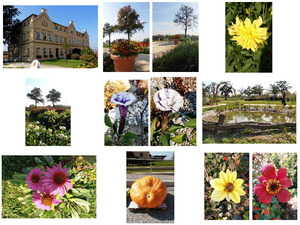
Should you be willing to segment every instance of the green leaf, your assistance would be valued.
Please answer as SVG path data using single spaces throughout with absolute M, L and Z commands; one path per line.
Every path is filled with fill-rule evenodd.
M 168 129 L 169 133 L 173 133 L 176 132 L 177 129 L 180 129 L 184 127 L 181 125 L 174 125 L 172 126 Z
M 44 156 L 45 159 L 47 163 L 51 166 L 54 161 L 52 157 L 50 156 Z
M 91 191 L 87 189 L 82 188 L 78 188 L 75 190 L 79 191 L 80 194 L 87 198 L 91 198 L 92 196 L 91 195 Z
M 170 146 L 170 134 L 163 134 L 159 136 L 159 139 L 163 146 Z
M 54 216 L 56 218 L 62 218 L 62 216 L 61 212 L 56 212 Z
M 126 132 L 128 133 L 125 133 L 122 137 L 120 141 L 124 144 L 126 145 L 130 145 L 131 144 L 130 140 L 133 138 L 134 139 L 139 140 L 139 136 L 130 132 Z
M 105 116 L 105 125 L 112 128 L 113 126 L 113 125 L 110 118 L 106 113 Z
M 29 174 L 30 170 L 27 169 L 27 168 L 23 168 L 25 169 L 22 169 L 22 172 L 25 174 Z
M 247 72 L 248 68 L 253 64 L 253 60 L 252 59 L 248 59 L 247 58 L 246 63 L 242 68 L 242 72 Z
M 192 144 L 196 145 L 196 140 L 197 140 L 196 136 L 189 142 Z
M 262 7 L 262 3 L 260 2 L 255 2 L 255 6 L 257 14 L 260 14 Z
M 188 121 L 184 124 L 185 127 L 194 128 L 196 128 L 196 118 L 194 119 L 192 119 Z
M 104 138 L 105 146 L 112 146 L 113 145 L 112 138 L 107 135 L 104 135 Z
M 178 134 L 180 135 L 176 135 L 176 136 L 171 138 L 171 140 L 178 144 L 180 144 L 184 143 L 187 139 L 187 135 L 185 134 Z
M 36 206 L 32 205 L 30 206 L 24 210 L 20 212 L 23 214 L 27 214 L 31 212 L 35 207 Z
M 38 209 L 34 212 L 34 216 L 37 217 L 39 217 L 43 214 L 44 210 L 43 210 L 39 208 L 40 209 Z
M 34 159 L 37 164 L 41 166 L 45 164 L 37 157 L 34 158 Z
M 154 118 L 154 119 L 151 124 L 150 129 L 150 133 L 151 135 L 150 140 L 153 141 L 153 135 L 156 129 L 156 126 L 157 118 Z
M 79 205 L 89 206 L 90 203 L 82 199 L 78 198 L 73 198 L 69 199 L 70 202 L 74 202 Z
M 76 218 L 76 219 L 80 218 L 76 210 L 71 206 L 70 205 L 71 214 L 72 218 Z

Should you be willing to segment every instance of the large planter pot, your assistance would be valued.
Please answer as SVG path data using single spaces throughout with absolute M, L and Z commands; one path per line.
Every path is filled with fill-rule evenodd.
M 174 44 L 178 44 L 180 39 L 173 39 L 174 43 Z
M 111 54 L 110 56 L 111 58 L 114 62 L 114 68 L 116 72 L 130 72 L 134 71 L 135 65 L 135 60 L 137 56 L 123 57 L 122 59 L 122 57 Z

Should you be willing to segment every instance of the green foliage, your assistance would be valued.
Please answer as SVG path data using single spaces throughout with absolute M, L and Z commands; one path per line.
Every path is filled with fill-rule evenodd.
M 272 2 L 227 2 L 226 4 L 226 25 L 225 29 L 226 35 L 226 72 L 272 72 L 272 36 L 267 39 L 268 45 L 262 48 L 259 48 L 255 53 L 250 49 L 242 49 L 242 47 L 237 45 L 235 41 L 231 40 L 232 36 L 228 32 L 228 27 L 235 22 L 236 15 L 243 21 L 248 17 L 252 22 L 257 19 L 261 16 L 263 21 L 263 27 L 268 27 L 268 33 L 272 33 Z
M 80 59 L 80 54 L 76 53 L 72 54 L 71 55 L 71 59 L 78 60 Z
M 249 218 L 249 195 L 248 197 L 249 189 L 249 153 L 206 153 L 205 156 L 205 219 L 208 220 L 248 220 Z M 236 171 L 237 173 L 237 178 L 244 180 L 243 184 L 243 188 L 247 195 L 241 196 L 241 202 L 239 203 L 228 202 L 225 198 L 222 202 L 216 202 L 211 200 L 211 194 L 214 189 L 211 187 L 210 182 L 212 179 L 219 178 L 219 173 L 222 171 L 226 172 L 228 168 L 231 172 Z
M 94 55 L 94 53 L 91 48 L 85 48 L 81 49 L 80 55 L 82 56 L 83 55 Z
M 91 55 L 85 54 L 80 56 L 80 60 L 84 61 L 85 62 L 91 62 L 95 59 L 94 55 Z
M 113 131 L 108 135 L 104 135 L 104 138 L 105 146 L 114 146 L 118 145 L 125 146 L 129 146 L 133 145 L 133 140 L 139 141 L 140 139 L 141 138 L 137 135 L 130 132 L 127 132 L 123 134 L 120 134 L 117 132 L 118 128 L 118 123 L 117 119 L 113 124 L 110 118 L 107 114 L 105 114 L 104 121 L 106 126 L 107 126 L 113 129 Z
M 41 124 L 47 128 L 54 129 L 54 130 L 59 129 L 60 126 L 65 126 L 68 131 L 70 128 L 71 118 L 71 114 L 70 109 L 68 109 L 64 112 L 59 114 L 54 110 L 47 111 L 42 113 L 38 115 L 37 119 Z
M 171 124 L 165 132 L 162 131 L 160 126 L 158 127 L 157 128 L 158 119 L 156 116 L 151 123 L 150 130 L 150 137 L 151 145 L 165 146 L 169 146 L 171 145 L 171 141 L 177 144 L 182 144 L 187 145 L 196 146 L 196 120 L 197 119 L 190 115 L 186 117 L 189 119 L 182 125 L 178 124 Z M 192 130 L 191 132 L 192 136 L 191 140 L 188 140 L 188 138 L 186 134 L 182 134 L 179 130 L 185 128 L 191 128 Z M 181 115 L 178 113 L 170 113 L 168 118 L 170 122 L 173 118 L 179 117 Z
M 162 57 L 157 59 L 153 59 L 153 71 L 156 72 L 198 72 L 199 70 L 198 59 L 198 50 L 199 52 L 198 42 L 188 42 L 186 43 L 182 43 L 178 44 L 178 46 Z
M 150 52 L 150 48 L 148 47 L 142 47 L 142 49 L 141 53 L 145 54 L 149 54 Z
M 252 159 L 253 159 L 253 163 L 252 167 L 253 171 L 253 187 L 257 184 L 259 184 L 258 177 L 262 175 L 262 168 L 264 165 L 271 164 L 275 167 L 277 172 L 279 168 L 284 167 L 287 169 L 287 177 L 291 179 L 292 185 L 287 189 L 291 194 L 291 200 L 287 203 L 283 203 L 279 202 L 276 196 L 272 198 L 272 200 L 269 204 L 258 202 L 258 196 L 253 193 L 253 218 L 260 220 L 269 220 L 273 219 L 284 220 L 292 220 L 297 219 L 297 209 L 295 209 L 296 203 L 292 199 L 297 197 L 297 153 L 254 153 Z
M 114 64 L 112 58 L 111 60 L 110 54 L 104 53 L 103 56 L 103 71 L 106 72 L 114 72 Z
M 41 158 L 35 157 L 34 159 L 38 163 L 34 165 L 44 170 L 46 166 L 57 165 L 58 160 L 63 163 L 64 167 L 68 167 L 68 173 L 74 188 L 69 190 L 67 194 L 59 199 L 63 201 L 57 206 L 52 206 L 50 211 L 38 209 L 36 207 L 32 200 L 32 191 L 27 188 L 27 184 L 25 182 L 26 176 L 32 168 L 24 168 L 23 170 L 26 174 L 15 173 L 14 178 L 10 181 L 3 181 L 2 194 L 3 198 L 2 205 L 2 217 L 5 218 L 96 218 L 96 173 L 95 156 L 81 156 L 71 157 L 67 156 L 53 157 L 48 156 L 48 157 Z M 28 161 L 32 161 L 33 157 L 27 157 Z M 13 164 L 10 168 L 14 168 Z

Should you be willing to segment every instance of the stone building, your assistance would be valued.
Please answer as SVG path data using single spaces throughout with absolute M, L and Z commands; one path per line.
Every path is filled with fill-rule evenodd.
M 89 36 L 86 29 L 83 33 L 77 31 L 72 21 L 66 26 L 61 25 L 52 21 L 48 15 L 46 9 L 42 9 L 39 15 L 32 14 L 22 21 L 20 25 L 20 35 L 17 42 L 8 44 L 8 57 L 10 61 L 31 61 L 35 59 L 42 60 L 48 60 L 61 58 L 65 57 L 64 51 L 62 45 L 65 38 L 67 42 L 69 47 L 67 54 L 72 54 L 72 53 L 80 50 L 80 49 L 89 47 Z

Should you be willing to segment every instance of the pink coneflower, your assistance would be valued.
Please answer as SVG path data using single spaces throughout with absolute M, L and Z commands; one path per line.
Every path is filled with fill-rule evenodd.
M 48 193 L 40 194 L 36 192 L 33 192 L 33 196 L 32 196 L 34 204 L 36 205 L 36 207 L 41 209 L 50 211 L 51 209 L 51 204 L 56 205 L 57 205 L 62 201 L 57 199 L 56 200 L 55 196 Z
M 33 168 L 26 177 L 27 178 L 25 182 L 28 183 L 28 188 L 32 189 L 33 190 L 38 191 L 42 193 L 44 192 L 43 187 L 41 180 L 42 180 L 42 175 L 44 175 L 44 171 L 38 168 Z
M 70 175 L 67 175 L 68 169 L 68 168 L 63 169 L 61 165 L 61 163 L 59 163 L 57 167 L 55 165 L 51 168 L 47 167 L 47 172 L 45 172 L 45 177 L 43 177 L 42 182 L 44 186 L 46 192 L 51 194 L 52 195 L 56 195 L 59 193 L 61 197 L 65 195 L 66 192 L 67 194 L 68 189 L 66 188 L 72 189 L 72 186 L 69 178 L 66 178 Z

